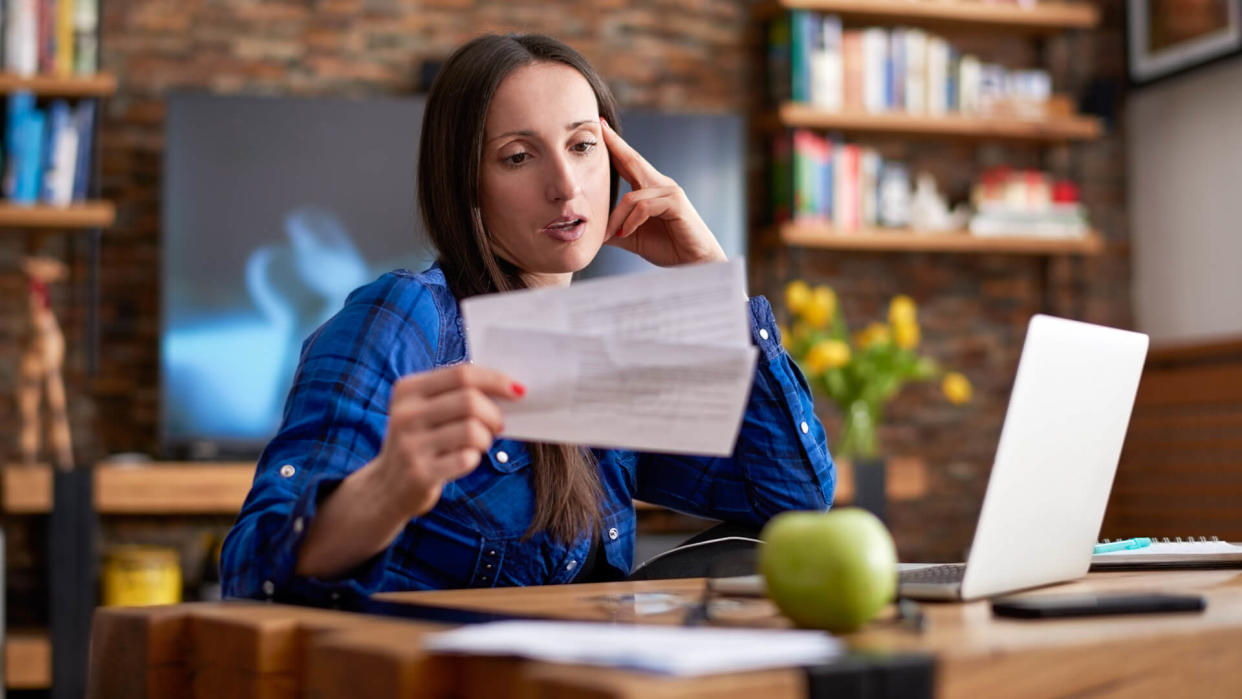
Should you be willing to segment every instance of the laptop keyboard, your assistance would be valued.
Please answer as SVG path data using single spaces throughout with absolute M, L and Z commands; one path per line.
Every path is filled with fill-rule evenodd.
M 965 571 L 965 564 L 945 564 L 922 568 L 900 571 L 899 576 L 899 583 L 939 584 L 960 583 L 963 579 Z

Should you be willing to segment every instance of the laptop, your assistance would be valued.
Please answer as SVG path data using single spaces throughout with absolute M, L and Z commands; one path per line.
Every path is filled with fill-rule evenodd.
M 919 599 L 968 600 L 1081 578 L 1088 571 L 1121 452 L 1148 347 L 1148 335 L 1037 314 L 1030 321 L 973 542 L 965 564 L 901 564 L 898 595 Z

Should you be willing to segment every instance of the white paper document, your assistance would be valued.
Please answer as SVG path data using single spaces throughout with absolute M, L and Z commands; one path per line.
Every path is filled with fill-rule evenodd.
M 751 383 L 757 352 L 751 343 L 741 260 L 581 282 L 567 287 L 535 289 L 469 298 L 461 304 L 473 363 L 502 371 L 527 387 L 524 399 L 502 403 L 506 438 L 661 452 L 724 456 L 731 455 Z
M 430 637 L 424 644 L 431 651 L 486 655 L 514 656 L 544 661 L 624 668 L 677 676 L 690 676 L 771 668 L 812 665 L 827 662 L 843 652 L 841 641 L 823 632 L 796 630 L 764 630 L 606 624 L 571 622 L 540 622 L 507 621 L 472 625 Z

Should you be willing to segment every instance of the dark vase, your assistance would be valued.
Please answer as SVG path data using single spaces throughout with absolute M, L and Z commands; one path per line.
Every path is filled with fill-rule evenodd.
M 853 463 L 853 468 L 855 488 L 855 505 L 870 511 L 886 523 L 886 464 L 883 458 L 858 458 Z

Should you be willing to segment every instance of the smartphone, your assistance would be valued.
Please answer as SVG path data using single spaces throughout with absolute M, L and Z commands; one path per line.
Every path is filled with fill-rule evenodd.
M 995 615 L 1018 618 L 1059 618 L 1083 616 L 1178 612 L 1198 612 L 1206 608 L 1205 600 L 1198 595 L 1151 593 L 1077 593 L 1071 594 L 1002 598 L 992 601 L 992 610 Z

